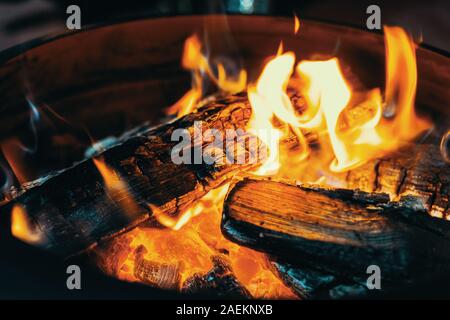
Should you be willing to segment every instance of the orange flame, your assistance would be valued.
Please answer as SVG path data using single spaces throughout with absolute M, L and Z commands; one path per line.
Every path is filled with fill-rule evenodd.
M 10 138 L 10 139 L 3 141 L 1 146 L 1 150 L 4 156 L 16 178 L 17 178 L 18 182 L 22 184 L 35 178 L 35 173 L 27 164 L 25 157 L 24 147 L 18 138 Z
M 338 130 L 339 128 L 338 123 L 342 112 L 350 100 L 351 96 L 351 91 L 344 79 L 339 67 L 338 60 L 334 58 L 330 60 L 318 62 L 316 61 L 304 61 L 298 64 L 297 69 L 301 76 L 306 77 L 310 80 L 311 87 L 308 95 L 310 101 L 320 101 L 320 107 L 319 112 L 324 118 L 329 137 L 336 158 L 329 168 L 333 171 L 341 171 L 346 170 L 361 162 L 360 156 L 360 152 L 357 152 L 358 146 L 355 142 L 363 133 L 352 135 L 352 138 L 344 139 Z M 311 125 L 307 122 L 304 127 L 311 127 Z M 380 103 L 379 108 L 382 108 Z
M 278 146 L 280 141 L 284 135 L 282 131 L 274 127 L 272 123 L 274 117 L 286 123 L 296 135 L 303 148 L 300 158 L 307 156 L 307 150 L 304 136 L 298 128 L 299 122 L 289 97 L 286 92 L 288 82 L 290 78 L 295 61 L 295 56 L 293 52 L 288 52 L 277 56 L 268 62 L 264 68 L 256 84 L 249 86 L 248 91 L 249 100 L 252 107 L 252 116 L 248 123 L 247 128 L 249 132 L 259 137 L 265 144 L 268 148 L 270 153 L 268 158 L 264 163 L 255 173 L 261 175 L 268 175 L 277 173 L 280 166 Z
M 393 114 L 393 119 L 382 118 L 382 100 L 380 91 L 375 89 L 366 93 L 356 93 L 352 91 L 343 76 L 336 58 L 326 61 L 303 61 L 299 63 L 297 70 L 302 78 L 306 78 L 310 85 L 309 90 L 306 94 L 313 109 L 318 110 L 315 117 L 302 125 L 306 128 L 318 128 L 324 123 L 320 120 L 324 118 L 335 159 L 331 164 L 330 169 L 335 172 L 345 171 L 355 167 L 375 157 L 380 156 L 397 148 L 406 141 L 410 140 L 429 127 L 429 122 L 417 117 L 414 110 L 414 102 L 417 80 L 417 74 L 413 42 L 401 28 L 395 28 L 385 27 L 387 63 L 386 100 L 387 111 Z M 343 119 L 351 117 L 351 123 L 344 123 Z M 363 96 L 362 102 L 359 97 Z
M 276 54 L 267 62 L 256 83 L 248 85 L 248 96 L 252 109 L 252 114 L 246 129 L 261 139 L 269 149 L 269 157 L 255 173 L 262 175 L 276 175 L 301 180 L 305 172 L 317 170 L 317 174 L 306 175 L 315 183 L 330 184 L 329 174 L 346 171 L 395 149 L 429 127 L 429 123 L 415 115 L 414 102 L 417 80 L 414 45 L 403 29 L 386 27 L 387 77 L 384 102 L 380 89 L 376 88 L 362 92 L 354 90 L 344 76 L 337 58 L 321 61 L 300 61 L 294 69 L 296 58 L 294 52 L 285 52 L 281 41 Z M 265 255 L 240 246 L 225 239 L 220 231 L 221 213 L 223 202 L 229 186 L 225 185 L 208 193 L 194 205 L 183 212 L 177 217 L 168 216 L 150 204 L 155 219 L 168 229 L 137 229 L 116 239 L 120 242 L 128 239 L 127 249 L 123 251 L 117 271 L 117 277 L 131 281 L 138 281 L 134 275 L 134 250 L 142 244 L 146 249 L 145 258 L 151 261 L 180 265 L 182 282 L 196 273 L 205 274 L 212 268 L 211 257 L 225 251 L 236 277 L 250 292 L 255 298 L 290 298 L 294 296 L 269 269 Z M 219 78 L 215 77 L 206 58 L 201 52 L 201 42 L 194 36 L 186 41 L 183 66 L 195 72 L 194 86 L 177 108 L 182 112 L 193 109 L 201 96 L 201 73 L 205 73 L 213 79 L 224 79 L 218 66 Z M 306 110 L 297 111 L 287 93 L 288 86 L 296 85 L 306 100 Z M 278 142 L 294 133 L 301 147 L 291 150 L 280 150 Z M 309 148 L 304 135 L 306 131 L 317 135 L 321 146 L 317 149 Z M 300 21 L 295 17 L 294 33 L 298 32 Z M 190 109 L 182 109 L 183 105 L 188 105 Z
M 178 116 L 183 116 L 193 111 L 196 105 L 203 96 L 203 90 L 202 81 L 205 74 L 221 91 L 229 93 L 236 93 L 244 90 L 247 82 L 247 72 L 243 69 L 239 71 L 237 78 L 233 77 L 226 73 L 226 69 L 223 64 L 218 63 L 212 67 L 207 57 L 202 52 L 202 45 L 200 40 L 196 34 L 195 34 L 186 39 L 183 52 L 182 61 L 182 67 L 192 72 L 192 88 L 177 102 L 167 110 L 168 115 L 177 113 Z
M 412 139 L 420 133 L 430 127 L 430 122 L 420 118 L 416 115 L 414 107 L 417 83 L 417 71 L 415 51 L 415 46 L 412 40 L 401 27 L 385 27 L 386 53 L 387 59 L 386 68 L 386 81 L 385 98 L 386 106 L 394 109 L 395 117 L 392 121 L 388 119 L 383 121 L 384 126 L 385 134 L 398 137 L 399 140 L 408 140 Z
M 149 205 L 152 210 L 153 215 L 159 223 L 166 227 L 170 228 L 174 230 L 179 230 L 188 222 L 193 218 L 199 215 L 207 208 L 213 207 L 218 199 L 224 199 L 227 192 L 228 192 L 229 184 L 227 184 L 222 187 L 217 188 L 210 191 L 198 202 L 183 212 L 176 218 L 167 215 L 160 211 L 157 207 L 150 204 Z
M 292 72 L 295 56 L 292 52 L 278 55 L 267 63 L 256 85 L 249 85 L 248 93 L 253 112 L 249 125 L 249 130 L 258 136 L 268 146 L 272 154 L 278 154 L 277 144 L 283 136 L 280 131 L 275 131 L 275 138 L 270 141 L 254 130 L 265 128 L 273 129 L 273 116 L 289 127 L 291 131 L 296 134 L 302 147 L 296 155 L 298 161 L 305 160 L 310 154 L 301 130 L 316 132 L 321 138 L 325 133 L 327 142 L 322 145 L 321 151 L 313 157 L 308 157 L 308 164 L 313 165 L 326 159 L 331 153 L 334 158 L 328 169 L 334 172 L 344 172 L 397 148 L 429 127 L 429 122 L 417 117 L 414 111 L 414 101 L 417 79 L 414 45 L 403 29 L 386 27 L 387 72 L 385 114 L 389 108 L 394 115 L 393 119 L 383 118 L 383 102 L 380 90 L 375 89 L 364 92 L 354 92 L 343 75 L 337 58 L 321 61 L 300 61 L 296 68 L 302 85 L 299 89 L 305 96 L 308 108 L 298 117 L 286 93 L 286 86 Z M 256 174 L 277 174 L 280 168 L 292 179 L 292 158 L 283 154 L 281 162 L 271 157 Z
M 122 190 L 126 188 L 125 184 L 123 182 L 119 177 L 112 169 L 107 166 L 103 159 L 97 159 L 93 158 L 93 161 L 103 178 L 106 185 L 109 190 L 113 191 Z
M 19 205 L 15 205 L 12 210 L 11 215 L 11 232 L 13 236 L 19 239 L 24 242 L 35 245 L 42 244 L 45 238 L 43 234 L 38 227 L 31 222 L 28 216 L 26 211 L 23 207 Z
M 130 217 L 139 216 L 145 209 L 140 207 L 135 201 L 129 191 L 127 185 L 124 180 L 109 167 L 102 158 L 93 158 L 93 162 L 99 171 L 104 181 L 109 197 L 123 209 L 124 213 Z
M 280 41 L 277 51 L 276 57 L 277 56 L 279 56 L 283 54 L 284 50 L 284 46 L 283 41 Z
M 142 244 L 146 249 L 144 258 L 153 263 L 163 263 L 177 266 L 181 274 L 181 284 L 195 274 L 207 274 L 213 267 L 211 257 L 226 252 L 235 276 L 249 291 L 256 298 L 295 298 L 294 294 L 275 276 L 267 265 L 267 261 L 265 255 L 240 246 L 229 241 L 222 236 L 220 228 L 222 207 L 229 185 L 227 184 L 209 192 L 195 204 L 184 212 L 177 218 L 169 217 L 154 206 L 150 206 L 156 219 L 170 229 L 146 228 L 138 228 L 115 239 L 115 247 L 125 245 L 127 249 L 121 251 L 115 256 L 107 256 L 115 265 L 120 260 L 116 273 L 119 278 L 128 281 L 138 281 L 134 274 L 135 262 L 134 251 Z M 126 256 L 121 256 L 124 251 Z
M 202 95 L 201 90 L 202 89 L 196 89 L 198 88 L 194 87 L 188 91 L 182 98 L 170 107 L 167 110 L 167 114 L 177 114 L 178 117 L 181 117 L 192 112 L 195 108 Z
M 300 26 L 300 21 L 298 17 L 296 17 L 298 16 L 294 14 L 294 34 L 297 34 L 299 32 Z

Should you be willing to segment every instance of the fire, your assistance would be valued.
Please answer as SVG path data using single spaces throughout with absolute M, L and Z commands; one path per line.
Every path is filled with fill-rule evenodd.
M 268 149 L 269 155 L 254 174 L 294 179 L 303 182 L 331 184 L 331 174 L 344 172 L 361 165 L 367 161 L 392 151 L 430 127 L 430 123 L 416 115 L 414 105 L 417 82 L 416 60 L 414 43 L 402 28 L 385 27 L 386 55 L 386 86 L 383 94 L 379 88 L 362 91 L 355 90 L 343 74 L 341 62 L 336 58 L 320 61 L 305 60 L 297 62 L 295 53 L 291 51 L 286 52 L 281 40 L 276 53 L 266 64 L 256 82 L 247 85 L 247 72 L 243 69 L 233 76 L 222 63 L 215 63 L 210 60 L 202 43 L 197 35 L 190 36 L 185 42 L 181 63 L 183 68 L 192 72 L 192 88 L 176 103 L 168 109 L 168 113 L 183 116 L 195 110 L 205 93 L 204 82 L 209 79 L 221 92 L 234 93 L 247 89 L 248 98 L 252 108 L 252 114 L 246 130 L 260 139 Z M 229 264 L 237 280 L 256 298 L 294 298 L 293 294 L 272 271 L 267 258 L 264 254 L 240 246 L 225 239 L 221 232 L 221 213 L 224 201 L 229 188 L 229 183 L 210 191 L 193 205 L 175 216 L 168 215 L 152 204 L 141 207 L 134 199 L 125 180 L 108 165 L 101 156 L 92 160 L 104 181 L 108 197 L 124 210 L 124 214 L 139 215 L 144 211 L 151 211 L 152 215 L 163 228 L 141 226 L 111 240 L 113 244 L 107 251 L 97 247 L 97 255 L 102 259 L 102 267 L 121 279 L 129 281 L 142 281 L 135 270 L 142 259 L 150 265 L 179 274 L 179 278 L 173 277 L 177 289 L 181 289 L 188 279 L 196 275 L 206 275 L 214 266 L 212 258 L 218 256 L 224 257 Z M 32 222 L 23 207 L 15 205 L 12 211 L 12 234 L 23 241 L 34 244 L 42 243 L 44 236 Z M 22 168 L 14 147 L 19 142 L 14 140 L 2 145 L 2 150 L 17 179 L 21 182 L 27 181 L 26 170 Z M 288 93 L 292 87 L 304 97 L 306 107 L 300 110 L 294 105 Z M 291 149 L 281 148 L 283 139 L 296 137 L 299 146 Z M 306 138 L 309 133 L 317 136 L 319 148 L 310 146 Z M 300 31 L 300 20 L 294 15 L 294 35 Z M 332 175 L 338 181 L 339 175 Z
M 297 34 L 299 32 L 300 26 L 300 21 L 298 17 L 296 17 L 298 16 L 294 14 L 294 34 Z
M 107 165 L 101 157 L 97 159 L 93 158 L 93 162 L 99 171 L 103 179 L 108 192 L 108 196 L 123 209 L 124 213 L 131 217 L 136 216 L 144 211 L 134 200 L 128 189 L 126 182 Z
M 386 43 L 386 54 L 387 58 L 386 69 L 386 90 L 385 88 L 386 111 L 395 115 L 393 119 L 384 119 L 383 130 L 385 135 L 399 136 L 398 140 L 409 140 L 415 137 L 419 133 L 430 127 L 430 122 L 420 118 L 416 115 L 414 107 L 417 83 L 417 71 L 415 51 L 415 46 L 411 38 L 406 34 L 404 30 L 398 27 L 384 27 Z
M 136 262 L 136 251 L 143 246 L 145 250 L 144 259 L 156 265 L 171 265 L 181 273 L 179 288 L 191 277 L 196 274 L 204 275 L 213 268 L 212 257 L 220 255 L 226 252 L 225 257 L 229 262 L 235 276 L 255 298 L 294 298 L 293 293 L 271 272 L 265 255 L 240 246 L 229 241 L 222 236 L 220 228 L 222 207 L 229 185 L 227 184 L 209 192 L 201 199 L 191 207 L 185 211 L 176 219 L 165 215 L 154 206 L 150 206 L 156 219 L 162 224 L 169 228 L 164 229 L 152 228 L 137 228 L 132 231 L 117 238 L 112 248 L 125 246 L 126 250 L 121 250 L 112 255 L 108 254 L 104 268 L 109 269 L 111 265 L 115 265 L 114 274 L 121 279 L 129 281 L 140 281 L 135 276 Z
M 45 237 L 44 236 L 37 226 L 33 224 L 28 216 L 26 211 L 23 207 L 19 205 L 15 205 L 12 210 L 11 215 L 11 232 L 13 236 L 29 244 L 38 245 L 43 243 Z
M 334 154 L 335 159 L 330 165 L 330 170 L 334 172 L 346 171 L 371 159 L 384 154 L 397 148 L 402 144 L 412 139 L 425 130 L 430 126 L 429 122 L 417 117 L 414 110 L 414 103 L 417 81 L 417 73 L 415 57 L 414 44 L 402 28 L 385 27 L 387 66 L 384 111 L 382 97 L 378 88 L 365 93 L 353 92 L 345 80 L 340 69 L 337 59 L 332 59 L 328 61 L 301 61 L 297 68 L 298 73 L 309 81 L 310 87 L 307 96 L 314 109 L 318 109 L 317 117 L 324 119 Z M 318 128 L 322 122 L 316 118 L 304 124 L 309 128 Z M 353 119 L 344 123 L 344 118 Z M 310 124 L 315 121 L 315 126 Z
M 319 109 L 315 116 L 322 118 L 317 129 L 322 129 L 321 126 L 325 124 L 335 157 L 335 160 L 331 163 L 330 168 L 333 171 L 344 171 L 362 162 L 361 153 L 363 156 L 366 149 L 364 137 L 377 140 L 373 132 L 368 134 L 365 129 L 369 130 L 373 130 L 373 125 L 365 123 L 358 127 L 353 127 L 348 129 L 349 134 L 342 133 L 339 129 L 340 116 L 348 104 L 352 93 L 341 72 L 337 59 L 335 58 L 326 61 L 301 61 L 297 67 L 300 76 L 309 79 L 310 87 L 308 94 L 309 101 L 319 103 L 312 108 Z M 378 111 L 375 113 L 378 121 L 381 114 L 381 99 L 377 104 Z M 308 128 L 313 127 L 309 122 L 306 122 L 304 126 Z M 315 117 L 310 121 L 317 121 Z
M 227 73 L 225 66 L 221 62 L 211 66 L 209 59 L 202 51 L 202 44 L 198 36 L 195 34 L 186 39 L 183 52 L 182 63 L 183 68 L 192 72 L 192 88 L 177 102 L 167 110 L 167 114 L 176 114 L 180 117 L 192 112 L 203 96 L 203 81 L 205 76 L 215 84 L 219 90 L 228 93 L 236 93 L 242 91 L 246 88 L 247 80 L 247 71 L 242 69 L 238 73 L 236 78 Z
M 283 41 L 280 41 L 277 51 L 276 57 L 277 56 L 279 56 L 283 54 L 284 50 L 284 46 Z
M 292 167 L 303 161 L 311 168 L 318 167 L 317 172 L 344 172 L 395 149 L 430 127 L 429 122 L 416 116 L 414 109 L 414 101 L 417 82 L 417 75 L 414 46 L 413 42 L 402 28 L 385 27 L 387 63 L 385 101 L 383 102 L 381 91 L 377 88 L 363 92 L 354 91 L 343 75 L 338 59 L 334 58 L 324 61 L 300 61 L 295 68 L 298 78 L 293 84 L 297 90 L 303 94 L 307 102 L 307 109 L 298 116 L 287 94 L 287 87 L 294 68 L 295 56 L 292 52 L 281 54 L 280 48 L 276 57 L 267 63 L 256 84 L 248 86 L 248 94 L 253 113 L 247 129 L 259 137 L 269 148 L 271 156 L 256 174 L 277 174 L 291 178 L 302 178 L 293 175 Z M 292 160 L 292 155 L 279 154 L 278 143 L 290 133 L 282 132 L 274 128 L 274 118 L 288 127 L 297 136 L 301 148 L 295 155 L 296 161 Z M 304 138 L 304 131 L 318 134 L 321 142 L 320 152 L 311 153 Z M 258 130 L 265 129 L 274 131 L 271 139 L 259 134 Z M 324 159 L 331 159 L 327 168 L 320 168 Z
M 292 127 L 291 128 L 296 134 L 300 142 L 304 142 L 303 134 L 298 129 L 298 120 L 290 100 L 286 92 L 287 85 L 290 78 L 295 61 L 295 55 L 291 51 L 283 54 L 279 54 L 272 60 L 267 63 L 255 85 L 250 85 L 248 89 L 248 95 L 250 103 L 252 106 L 252 116 L 248 124 L 247 128 L 249 132 L 259 137 L 269 149 L 269 156 L 262 166 L 258 170 L 255 174 L 265 175 L 269 175 L 277 172 L 280 167 L 279 155 L 278 148 L 280 140 L 283 136 L 283 132 L 275 127 L 272 123 L 273 118 L 276 117 Z
M 415 115 L 414 102 L 417 80 L 414 45 L 403 29 L 385 27 L 387 61 L 385 98 L 378 87 L 363 92 L 354 90 L 350 82 L 345 79 L 341 64 L 336 57 L 323 61 L 301 61 L 296 64 L 296 55 L 292 52 L 284 52 L 283 41 L 279 46 L 276 54 L 266 64 L 256 82 L 248 85 L 247 91 L 252 110 L 252 114 L 246 129 L 258 137 L 268 147 L 269 155 L 255 173 L 261 175 L 275 175 L 305 182 L 305 173 L 314 183 L 339 184 L 339 172 L 344 172 L 395 149 L 429 127 L 429 123 Z M 222 206 L 230 185 L 226 185 L 209 192 L 195 204 L 175 217 L 167 215 L 153 205 L 148 205 L 154 217 L 165 229 L 140 227 L 115 239 L 113 256 L 107 255 L 103 266 L 114 269 L 113 273 L 119 278 L 130 281 L 142 281 L 136 276 L 137 252 L 152 264 L 170 266 L 169 270 L 180 271 L 179 289 L 194 274 L 204 275 L 213 268 L 212 257 L 225 254 L 237 279 L 256 298 L 293 298 L 293 294 L 270 269 L 265 255 L 230 242 L 222 236 L 220 229 Z M 241 90 L 246 81 L 246 73 L 241 71 L 238 82 L 229 81 L 224 70 L 220 65 L 216 66 L 217 77 L 205 55 L 201 53 L 202 46 L 197 36 L 192 36 L 186 42 L 182 63 L 185 68 L 193 72 L 193 88 L 170 110 L 181 115 L 193 110 L 202 96 L 202 74 L 208 75 L 222 91 L 232 92 Z M 104 163 L 94 160 L 110 189 L 124 188 Z M 293 88 L 304 96 L 306 108 L 298 111 L 288 94 L 288 88 Z M 280 142 L 292 136 L 296 137 L 299 147 L 289 150 L 280 148 Z M 309 147 L 306 137 L 308 133 L 317 135 L 320 148 Z M 294 33 L 298 32 L 300 21 L 295 17 Z
M 162 212 L 156 207 L 150 204 L 149 205 L 152 210 L 153 215 L 159 223 L 173 230 L 179 230 L 188 222 L 193 218 L 201 214 L 205 210 L 212 207 L 216 206 L 216 202 L 224 199 L 229 188 L 229 184 L 227 184 L 222 187 L 209 191 L 201 200 L 186 210 L 176 218 L 171 217 L 166 215 Z
M 125 189 L 126 189 L 126 185 L 124 183 L 120 178 L 112 169 L 107 166 L 103 159 L 99 158 L 97 159 L 93 158 L 93 161 L 103 178 L 106 186 L 107 186 L 108 190 L 113 191 L 119 191 Z

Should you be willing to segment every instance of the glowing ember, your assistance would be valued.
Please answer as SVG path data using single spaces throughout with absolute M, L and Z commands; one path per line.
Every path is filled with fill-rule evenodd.
M 154 264 L 163 264 L 175 266 L 181 274 L 181 285 L 194 274 L 206 274 L 213 268 L 212 257 L 225 253 L 225 258 L 229 261 L 234 274 L 237 278 L 255 298 L 295 298 L 294 294 L 273 274 L 269 267 L 265 255 L 240 246 L 225 239 L 222 235 L 220 228 L 222 205 L 229 186 L 225 185 L 208 193 L 192 207 L 183 213 L 178 220 L 165 216 L 160 213 L 153 211 L 158 221 L 169 227 L 168 229 L 148 228 L 137 228 L 128 233 L 117 238 L 112 247 L 126 249 L 118 251 L 112 254 L 108 251 L 104 269 L 114 269 L 113 273 L 119 278 L 128 281 L 141 281 L 135 276 L 136 262 L 136 250 L 141 247 L 145 247 L 144 259 Z M 186 218 L 190 219 L 188 224 Z

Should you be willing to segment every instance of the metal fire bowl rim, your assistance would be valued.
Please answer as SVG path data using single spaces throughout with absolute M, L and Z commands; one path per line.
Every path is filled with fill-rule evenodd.
M 139 15 L 134 15 L 121 18 L 114 18 L 108 19 L 102 22 L 85 26 L 80 30 L 60 32 L 35 38 L 5 49 L 0 51 L 0 65 L 4 64 L 10 60 L 30 50 L 46 44 L 63 38 L 72 36 L 76 34 L 88 32 L 101 28 L 133 22 L 143 21 L 151 19 L 177 19 L 181 17 L 201 18 L 206 16 L 211 17 L 215 16 L 240 17 L 247 17 L 251 19 L 255 17 L 261 17 L 285 19 L 292 19 L 292 17 L 279 15 L 245 14 L 236 14 L 221 14 L 181 15 L 151 15 L 147 14 Z M 328 27 L 352 29 L 359 32 L 371 34 L 382 37 L 384 33 L 380 30 L 376 30 L 370 31 L 355 25 L 348 23 L 337 23 L 333 21 L 315 18 L 301 18 L 301 21 L 308 23 L 322 24 L 324 27 Z M 450 52 L 427 44 L 422 43 L 417 46 L 424 50 L 428 50 L 448 58 L 450 58 Z

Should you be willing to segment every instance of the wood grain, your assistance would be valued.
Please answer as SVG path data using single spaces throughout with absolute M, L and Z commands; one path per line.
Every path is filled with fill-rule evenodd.
M 306 263 L 330 273 L 358 281 L 367 279 L 366 270 L 368 266 L 374 264 L 380 266 L 385 280 L 395 283 L 405 283 L 410 282 L 424 274 L 448 272 L 450 267 L 450 222 L 429 216 L 425 211 L 415 211 L 410 204 L 417 200 L 410 197 L 403 198 L 401 202 L 390 202 L 387 194 L 372 194 L 359 191 L 339 189 L 327 189 L 312 187 L 291 185 L 286 183 L 247 178 L 237 183 L 226 198 L 222 226 L 222 231 L 227 238 L 242 245 L 267 253 L 291 263 Z

